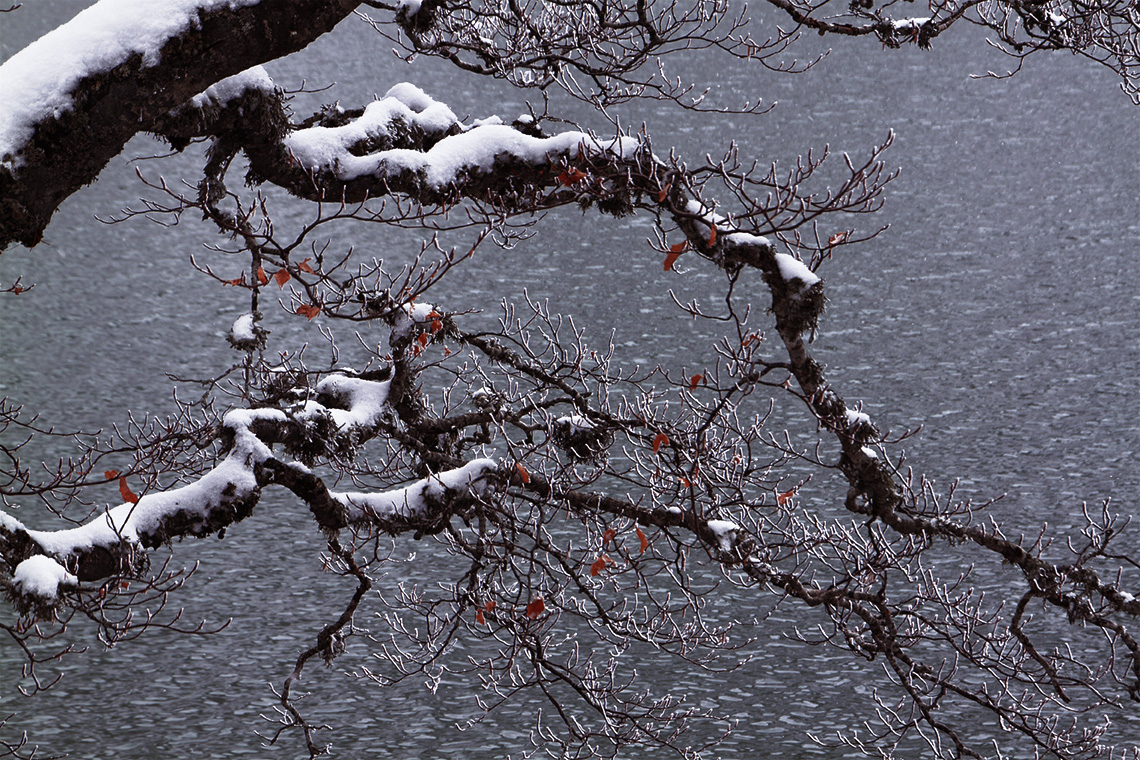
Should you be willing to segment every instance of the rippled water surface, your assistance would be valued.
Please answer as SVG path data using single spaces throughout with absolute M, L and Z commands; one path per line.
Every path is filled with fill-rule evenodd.
M 928 53 L 882 51 L 870 43 L 843 46 L 806 77 L 782 77 L 722 60 L 692 59 L 683 73 L 713 86 L 712 99 L 727 104 L 759 95 L 780 105 L 767 117 L 700 117 L 653 103 L 624 114 L 627 124 L 647 122 L 659 154 L 673 146 L 694 159 L 736 140 L 744 155 L 784 162 L 823 144 L 860 156 L 893 129 L 897 140 L 886 159 L 904 172 L 890 187 L 881 220 L 892 227 L 876 241 L 829 262 L 824 271 L 831 303 L 815 348 L 845 397 L 862 401 L 884 428 L 923 428 L 907 445 L 911 464 L 943 483 L 960 478 L 962 493 L 982 500 L 1005 494 L 993 512 L 1015 529 L 1071 526 L 1081 503 L 1112 498 L 1128 512 L 1140 497 L 1140 388 L 1140 112 L 1116 89 L 1110 75 L 1068 56 L 1033 61 L 1012 81 L 971 80 L 968 75 L 1009 66 L 977 41 L 955 36 Z M 233 622 L 218 636 L 190 639 L 162 635 L 69 661 L 62 685 L 30 702 L 0 689 L 0 709 L 48 749 L 94 759 L 299 756 L 295 737 L 267 750 L 253 733 L 297 653 L 352 590 L 319 571 L 322 542 L 296 504 L 270 500 L 225 539 L 177 546 L 178 560 L 203 564 L 181 599 L 189 618 Z M 195 274 L 187 261 L 215 239 L 193 220 L 173 231 L 140 221 L 107 227 L 93 220 L 133 203 L 140 193 L 134 172 L 191 177 L 199 157 L 130 163 L 157 148 L 141 138 L 97 182 L 68 201 L 36 251 L 8 251 L 0 261 L 4 282 L 20 274 L 37 289 L 0 302 L 3 339 L 1 391 L 60 427 L 90 430 L 125 420 L 128 412 L 169 412 L 171 385 L 164 373 L 208 375 L 232 360 L 222 337 L 246 301 Z M 512 251 L 484 251 L 453 286 L 448 308 L 485 308 L 528 291 L 576 317 L 598 341 L 610 333 L 630 362 L 698 363 L 711 343 L 670 307 L 670 287 L 682 301 L 716 292 L 718 277 L 695 266 L 683 275 L 667 274 L 643 242 L 651 234 L 648 220 L 587 217 L 571 211 L 551 215 L 531 242 Z M 726 758 L 842 757 L 842 752 L 813 747 L 805 735 L 855 727 L 861 714 L 851 709 L 871 687 L 867 675 L 840 654 L 793 646 L 780 612 L 756 630 L 755 662 L 730 676 L 680 670 L 649 658 L 629 665 L 740 722 L 719 753 Z M 453 726 L 476 714 L 470 683 L 446 682 L 433 694 L 416 682 L 385 690 L 337 674 L 368 663 L 366 642 L 357 641 L 332 672 L 308 671 L 312 716 L 335 724 L 338 756 L 365 758 L 502 758 L 526 745 L 525 709 L 502 712 L 464 733 Z M 284 86 L 339 84 L 335 90 L 298 101 L 298 109 L 323 99 L 354 106 L 404 79 L 418 84 L 462 115 L 511 117 L 525 109 L 524 94 L 468 79 L 426 61 L 408 66 L 388 55 L 369 27 L 355 20 L 270 72 Z M 1 23 L 5 57 L 83 5 L 42 0 Z M 399 260 L 408 239 L 357 227 L 347 233 L 359 248 Z M 381 584 L 432 578 L 432 548 L 416 544 L 414 561 L 395 565 Z M 19 656 L 0 643 L 0 683 L 18 679 Z M 811 497 L 823 504 L 842 498 L 839 483 L 818 481 Z M 301 335 L 296 321 L 277 319 L 269 326 L 283 343 Z M 755 600 L 729 597 L 723 602 L 761 614 Z

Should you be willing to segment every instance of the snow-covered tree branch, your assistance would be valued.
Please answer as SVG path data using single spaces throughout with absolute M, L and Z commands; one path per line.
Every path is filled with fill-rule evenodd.
M 780 29 L 762 44 L 727 3 L 312 2 L 181 0 L 159 15 L 137 0 L 105 0 L 3 64 L 0 81 L 0 238 L 35 247 L 60 203 L 93 180 L 136 133 L 154 133 L 180 151 L 205 140 L 202 174 L 183 186 L 142 179 L 148 198 L 118 221 L 143 216 L 175 225 L 192 210 L 228 241 L 195 269 L 249 303 L 227 336 L 240 358 L 165 421 L 153 416 L 106 437 L 76 437 L 81 452 L 46 472 L 25 462 L 28 440 L 60 435 L 4 400 L 0 580 L 14 612 L 0 626 L 25 654 L 31 692 L 51 688 L 47 670 L 85 618 L 110 645 L 159 627 L 208 635 L 167 605 L 189 576 L 168 558 L 173 543 L 238 531 L 275 488 L 307 507 L 330 569 L 350 581 L 352 597 L 316 634 L 280 687 L 274 742 L 299 732 L 310 757 L 329 751 L 295 692 L 310 660 L 333 661 L 364 625 L 359 611 L 375 597 L 388 610 L 379 667 L 361 674 L 384 686 L 417 675 L 476 674 L 485 714 L 526 690 L 542 695 L 553 711 L 537 720 L 535 744 L 559 757 L 615 757 L 647 747 L 698 758 L 684 733 L 693 722 L 717 718 L 676 692 L 657 693 L 618 666 L 643 648 L 696 668 L 734 667 L 746 626 L 715 608 L 721 583 L 782 606 L 807 624 L 796 637 L 881 666 L 881 687 L 859 707 L 865 727 L 833 740 L 870 756 L 995 757 L 1137 757 L 1134 743 L 1103 717 L 1140 698 L 1136 559 L 1116 552 L 1122 519 L 1107 508 L 1086 510 L 1063 555 L 980 519 L 985 506 L 957 500 L 901 466 L 893 439 L 834 385 L 812 346 L 824 311 L 826 262 L 841 248 L 876 239 L 892 133 L 863 157 L 808 154 L 787 171 L 728 149 L 697 163 L 655 152 L 651 128 L 605 134 L 562 127 L 548 114 L 461 120 L 437 95 L 408 83 L 384 83 L 384 95 L 357 109 L 332 104 L 301 120 L 261 64 L 300 50 L 364 5 L 390 17 L 373 25 L 412 55 L 430 55 L 525 88 L 559 88 L 604 113 L 623 101 L 654 98 L 703 109 L 689 85 L 647 65 L 674 53 L 706 49 L 752 59 L 772 69 L 799 32 Z M 543 302 L 504 303 L 497 323 L 448 307 L 449 289 L 476 248 L 525 238 L 545 211 L 578 206 L 593 225 L 636 214 L 653 220 L 655 235 L 646 248 L 668 270 L 690 265 L 716 272 L 722 284 L 716 307 L 677 303 L 683 313 L 720 336 L 696 367 L 628 366 Z M 928 46 L 959 19 L 988 26 L 1017 57 L 1048 48 L 1074 50 L 1112 67 L 1135 94 L 1135 8 L 997 2 L 932 5 L 929 19 L 903 19 L 868 3 L 828 6 L 769 0 L 805 30 Z M 358 359 L 316 367 L 264 329 L 274 296 L 293 320 L 317 323 L 334 349 L 352 327 Z M 446 556 L 433 587 L 374 588 L 389 560 L 387 542 L 430 537 Z M 424 232 L 411 264 L 397 268 L 333 242 L 352 223 Z M 1015 570 L 997 602 L 974 593 L 974 565 Z M 273 187 L 311 204 L 306 223 L 275 223 Z M 14 510 L 31 503 L 68 506 L 53 529 L 31 528 Z M 819 434 L 813 448 L 793 443 L 776 409 L 807 416 Z M 1002 726 L 1001 738 L 974 735 L 978 710 Z M 108 505 L 84 494 L 116 484 L 122 501 Z M 820 238 L 821 219 L 844 231 Z M 24 737 L 0 745 L 26 754 Z M 129 453 L 130 471 L 108 464 Z

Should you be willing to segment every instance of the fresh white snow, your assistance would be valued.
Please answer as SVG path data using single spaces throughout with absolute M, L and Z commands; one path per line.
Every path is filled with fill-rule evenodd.
M 256 336 L 254 332 L 254 316 L 252 313 L 242 314 L 231 326 L 230 334 L 232 341 L 239 343 L 250 343 L 256 341 Z
M 36 555 L 25 560 L 17 566 L 13 575 L 13 581 L 22 593 L 40 598 L 50 602 L 57 598 L 61 587 L 76 587 L 79 583 L 78 579 L 52 558 L 41 555 Z
M 314 127 L 293 132 L 286 139 L 286 146 L 298 163 L 309 171 L 330 171 L 344 181 L 370 176 L 390 176 L 408 171 L 422 174 L 430 187 L 439 189 L 455 182 L 463 172 L 491 171 L 498 156 L 509 155 L 533 165 L 548 163 L 556 156 L 578 157 L 582 153 L 612 153 L 623 158 L 631 157 L 640 145 L 634 137 L 622 137 L 612 140 L 600 140 L 582 132 L 572 131 L 545 138 L 538 138 L 520 133 L 497 118 L 484 119 L 471 126 L 462 125 L 450 108 L 432 98 L 414 85 L 403 83 L 392 87 L 384 97 L 370 104 L 361 117 L 342 127 Z M 363 140 L 391 134 L 392 121 L 397 118 L 436 134 L 457 126 L 464 131 L 440 140 L 428 150 L 390 149 L 359 156 L 349 153 L 348 147 Z
M 353 492 L 347 493 L 329 492 L 331 496 L 347 508 L 349 521 L 369 520 L 374 518 L 387 519 L 401 518 L 410 519 L 428 516 L 431 502 L 441 500 L 448 491 L 457 492 L 466 491 L 477 494 L 482 493 L 486 486 L 486 476 L 498 469 L 494 460 L 484 458 L 474 460 L 459 468 L 435 474 L 405 487 L 384 492 L 370 493 Z
M 0 69 L 0 161 L 16 167 L 23 161 L 16 155 L 33 133 L 34 125 L 48 118 L 61 115 L 72 107 L 72 93 L 79 82 L 87 76 L 107 71 L 121 64 L 132 54 L 141 54 L 144 66 L 150 67 L 159 63 L 161 47 L 195 23 L 199 12 L 224 7 L 234 8 L 254 4 L 260 0 L 165 0 L 158 6 L 151 0 L 103 0 L 78 14 L 73 20 L 42 37 L 7 60 Z
M 734 546 L 737 539 L 737 535 L 740 528 L 736 523 L 724 520 L 709 520 L 706 525 L 714 535 L 717 541 L 719 548 L 723 551 L 731 551 Z

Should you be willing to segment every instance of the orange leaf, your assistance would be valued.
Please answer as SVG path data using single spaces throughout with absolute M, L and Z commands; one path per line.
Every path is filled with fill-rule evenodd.
M 671 182 L 665 185 L 659 192 L 657 197 L 658 203 L 663 203 L 671 186 Z
M 438 333 L 443 327 L 443 322 L 439 319 L 433 319 L 430 324 L 430 328 L 432 333 Z
M 256 275 L 258 282 L 262 285 L 266 285 L 269 280 L 263 268 L 260 265 L 256 271 Z
M 678 252 L 670 252 L 667 256 L 664 262 L 664 271 L 671 271 L 675 263 L 681 254 Z
M 717 228 L 714 223 L 711 227 L 709 236 L 707 242 L 708 247 L 712 247 L 715 246 L 717 238 Z
M 791 490 L 777 494 L 777 502 L 779 506 L 783 506 L 795 496 L 796 491 L 795 487 Z
M 243 272 L 239 277 L 231 280 L 224 281 L 222 284 L 232 286 L 245 286 L 245 277 Z
M 429 340 L 429 336 L 425 333 L 421 333 L 417 339 L 418 342 L 421 347 L 426 347 Z
M 542 597 L 538 597 L 526 606 L 526 616 L 533 620 L 538 618 L 546 608 Z
M 617 536 L 617 531 L 613 528 L 607 528 L 603 535 L 603 545 L 613 540 Z
M 488 600 L 484 605 L 484 609 L 488 612 L 492 612 L 497 606 L 497 602 L 493 600 Z
M 292 277 L 286 269 L 282 268 L 275 273 L 274 278 L 280 289 L 287 283 Z
M 670 252 L 680 254 L 687 250 L 688 246 L 688 240 L 683 241 L 675 244 L 670 247 Z
M 523 483 L 528 485 L 530 482 L 530 477 L 529 473 L 525 467 L 521 462 L 516 462 L 516 468 Z
M 640 550 L 642 553 L 649 547 L 649 542 L 642 530 L 638 527 L 636 530 L 636 534 L 639 540 L 640 546 Z
M 129 581 L 121 581 L 120 583 L 120 587 L 124 590 L 125 590 L 129 589 L 130 585 Z
M 663 432 L 659 432 L 654 439 L 652 445 L 652 451 L 656 454 L 663 445 L 668 445 L 670 439 Z
M 310 321 L 321 313 L 321 308 L 316 305 L 303 304 L 297 307 L 296 312 L 298 314 L 307 317 Z
M 118 470 L 111 469 L 104 472 L 104 476 L 106 480 L 110 481 L 118 478 L 120 474 Z
M 312 274 L 314 271 L 307 262 L 311 259 L 305 258 L 298 266 L 298 270 L 304 272 Z
M 485 619 L 482 610 L 476 610 L 476 621 L 480 624 L 485 624 Z
M 705 377 L 701 374 L 694 374 L 690 379 L 689 390 L 694 390 L 701 382 Z
M 691 487 L 691 483 L 687 477 L 681 476 L 680 481 L 683 487 L 687 489 Z
M 590 570 L 591 576 L 596 576 L 603 571 L 608 563 L 613 561 L 606 555 L 600 555 L 592 564 Z
M 126 477 L 124 476 L 119 476 L 119 488 L 120 494 L 124 501 L 134 504 L 139 501 L 139 497 L 128 488 Z

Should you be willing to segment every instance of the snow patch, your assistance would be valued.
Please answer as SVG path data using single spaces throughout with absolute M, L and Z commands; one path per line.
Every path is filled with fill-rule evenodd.
M 721 551 L 731 551 L 736 543 L 739 527 L 736 523 L 724 520 L 708 520 L 706 524 L 708 528 L 713 534 Z
M 76 587 L 79 583 L 78 579 L 52 558 L 42 555 L 36 555 L 25 560 L 17 566 L 13 575 L 14 584 L 25 594 L 38 597 L 47 601 L 53 601 L 57 598 L 61 587 Z
M 779 253 L 775 255 L 781 278 L 786 282 L 790 284 L 797 280 L 802 281 L 801 292 L 820 282 L 820 278 L 813 272 L 800 260 L 788 254 Z
M 269 92 L 273 92 L 275 87 L 266 70 L 261 66 L 257 66 L 222 80 L 190 100 L 188 105 L 195 108 L 200 108 L 211 105 L 220 107 L 231 101 L 240 97 L 248 90 L 257 90 Z
M 331 395 L 347 405 L 347 409 L 328 409 L 335 423 L 342 429 L 355 427 L 370 429 L 376 426 L 387 414 L 387 400 L 390 388 L 390 381 L 371 381 L 340 374 L 328 376 L 317 384 L 316 391 L 320 394 Z
M 346 507 L 349 521 L 379 519 L 414 519 L 430 516 L 431 504 L 440 501 L 449 492 L 468 492 L 481 495 L 486 487 L 486 476 L 498 470 L 494 460 L 483 458 L 474 460 L 459 468 L 439 473 L 418 481 L 406 487 L 379 493 L 340 493 L 330 492 L 330 496 Z
M 230 334 L 231 340 L 237 343 L 255 343 L 257 340 L 254 330 L 254 325 L 255 319 L 252 313 L 241 315 L 231 326 Z

